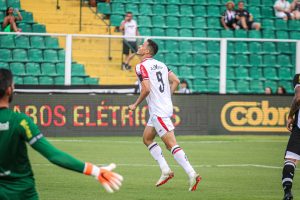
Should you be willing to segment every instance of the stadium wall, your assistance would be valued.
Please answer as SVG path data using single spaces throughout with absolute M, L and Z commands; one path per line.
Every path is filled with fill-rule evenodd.
M 134 102 L 137 97 L 136 95 L 106 94 L 35 94 L 17 93 L 12 108 L 16 111 L 24 112 L 31 117 L 40 128 L 43 133 L 48 136 L 96 136 L 105 135 L 109 136 L 136 135 L 141 135 L 148 118 L 148 107 L 144 104 L 140 105 L 135 112 L 129 112 L 128 105 Z M 226 95 L 200 94 L 198 95 L 176 95 L 173 97 L 174 105 L 174 114 L 172 119 L 176 128 L 176 135 L 182 135 L 233 134 L 287 134 L 285 124 L 292 96 L 254 95 Z

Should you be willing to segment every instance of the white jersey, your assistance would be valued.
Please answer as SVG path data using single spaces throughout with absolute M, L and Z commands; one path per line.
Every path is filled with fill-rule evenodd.
M 136 66 L 136 73 L 140 82 L 144 80 L 150 80 L 150 93 L 146 99 L 147 100 L 150 116 L 155 115 L 159 117 L 171 117 L 173 114 L 173 106 L 171 98 L 171 93 L 169 81 L 168 76 L 171 71 L 168 68 L 165 64 L 152 58 L 147 58 Z M 141 83 L 140 86 L 141 88 Z
M 132 19 L 131 21 L 125 23 L 124 28 L 124 36 L 136 36 L 137 30 L 137 25 L 136 21 Z M 135 42 L 136 40 L 136 38 L 126 38 L 127 41 L 130 41 Z

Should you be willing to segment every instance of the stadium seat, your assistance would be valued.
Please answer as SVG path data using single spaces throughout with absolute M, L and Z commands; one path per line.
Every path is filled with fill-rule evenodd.
M 15 8 L 19 8 L 20 9 L 21 8 L 20 1 L 21 0 L 7 0 L 7 6 Z
M 152 35 L 155 36 L 165 36 L 165 32 L 164 29 L 160 28 L 153 28 L 152 31 Z
M 65 61 L 65 51 L 63 48 L 62 50 L 58 50 L 58 57 L 59 61 Z
M 123 15 L 125 12 L 125 5 L 121 3 L 112 3 L 111 6 L 111 10 L 113 14 L 119 14 Z
M 112 26 L 116 26 L 116 27 L 120 26 L 121 23 L 124 17 L 122 15 L 118 15 L 114 14 L 110 16 L 110 22 Z
M 15 36 L 13 35 L 0 35 L 0 47 L 7 48 L 14 48 L 15 46 L 15 42 L 14 40 Z
M 18 29 L 19 27 L 22 31 L 23 32 L 32 32 L 32 25 L 28 23 L 24 23 L 20 22 L 22 23 L 18 23 Z
M 235 45 L 235 52 L 239 54 L 244 54 L 249 53 L 248 44 L 247 42 L 236 42 Z
M 236 60 L 234 55 L 230 54 L 227 54 L 227 66 L 232 66 L 230 67 L 236 66 L 235 60 Z
M 259 42 L 250 42 L 249 45 L 249 50 L 251 54 L 258 54 L 262 52 L 262 44 Z
M 271 80 L 278 80 L 278 77 L 276 68 L 272 67 L 267 67 L 263 69 L 263 74 L 266 79 Z
M 166 40 L 165 45 L 167 50 L 172 52 L 173 51 L 178 51 L 179 46 L 179 42 L 178 42 L 174 40 Z
M 236 88 L 239 93 L 248 93 L 252 92 L 250 90 L 249 82 L 245 80 L 237 80 L 236 83 Z
M 134 16 L 135 15 L 138 15 L 139 13 L 137 4 L 131 3 L 127 3 L 126 6 L 126 12 L 132 12 Z
M 151 18 L 150 16 L 139 16 L 138 19 L 138 23 L 139 25 L 140 23 L 139 28 L 142 27 L 152 27 L 152 23 Z
M 179 26 L 179 21 L 178 17 L 171 16 L 167 16 L 169 17 L 166 17 L 166 25 L 169 27 L 178 28 Z
M 292 72 L 291 68 L 285 67 L 281 67 L 277 70 L 279 70 L 278 73 L 279 79 L 282 80 L 291 80 L 294 73 Z
M 180 8 L 180 12 L 181 16 L 193 16 L 193 7 L 190 5 L 181 5 Z
M 15 49 L 12 51 L 13 59 L 14 61 L 19 62 L 24 62 L 28 61 L 27 52 L 25 49 Z
M 233 38 L 234 36 L 234 32 L 230 30 L 221 30 L 221 37 L 224 38 Z
M 159 28 L 166 27 L 165 18 L 165 17 L 157 15 L 158 16 L 153 16 L 152 18 L 152 22 L 155 27 L 161 27 Z
M 0 49 L 0 53 L 1 57 L 0 55 L 0 61 L 11 61 L 12 59 L 11 51 L 8 49 Z
M 206 75 L 206 68 L 202 66 L 197 66 L 193 68 L 193 74 L 195 78 L 204 78 L 208 77 Z
M 54 80 L 54 84 L 57 85 L 64 85 L 64 77 L 62 76 L 57 76 L 59 77 L 55 77 Z
M 237 67 L 235 70 L 236 78 L 239 79 L 245 80 L 249 79 L 249 72 L 247 68 L 242 66 L 241 67 Z
M 247 38 L 248 36 L 248 32 L 244 30 L 243 30 L 239 29 L 241 30 L 236 30 L 235 33 L 235 37 L 238 38 Z
M 189 52 L 193 51 L 193 45 L 191 41 L 182 41 L 179 43 L 179 47 L 182 52 Z
M 44 57 L 44 61 L 51 62 L 56 62 L 58 61 L 58 57 L 57 52 L 56 50 L 48 49 L 43 51 L 45 52 L 43 53 Z
M 45 46 L 46 48 L 57 49 L 59 48 L 59 45 L 58 38 L 48 37 L 44 37 Z
M 220 42 L 218 41 L 208 41 L 207 44 L 207 51 L 210 52 L 215 53 L 220 52 Z
M 170 54 L 166 54 L 165 57 L 165 61 L 167 64 L 178 65 L 179 63 L 179 57 L 177 53 L 168 53 Z
M 20 37 L 15 37 L 15 44 L 17 48 L 28 48 L 30 47 L 29 38 L 28 36 L 18 36 Z
M 180 67 L 179 72 L 179 77 L 181 78 L 190 79 L 194 78 L 191 67 L 183 66 L 185 67 Z
M 25 76 L 23 79 L 23 83 L 26 85 L 38 85 L 39 83 L 38 78 L 34 76 Z
M 53 85 L 54 83 L 53 78 L 48 76 L 41 76 L 43 77 L 39 77 L 39 84 L 42 85 Z
M 33 24 L 32 27 L 32 31 L 38 33 L 46 33 L 46 29 L 45 25 L 39 24 Z
M 207 31 L 207 36 L 211 38 L 220 38 L 220 34 L 219 30 L 214 30 L 212 29 Z
M 249 60 L 247 55 L 237 55 L 236 58 L 236 62 L 237 66 L 249 66 Z
M 176 28 L 170 28 L 166 29 L 166 36 L 173 37 L 178 37 L 179 35 L 178 29 Z
M 251 81 L 250 82 L 250 89 L 252 93 L 263 93 L 264 91 L 264 86 L 262 81 L 258 80 L 253 80 Z
M 263 59 L 264 58 L 260 55 L 255 54 L 251 54 L 249 57 L 250 64 L 253 68 L 254 67 L 264 66 Z
M 97 12 L 99 13 L 106 14 L 106 15 L 111 13 L 111 8 L 109 3 L 97 3 Z
M 54 63 L 42 63 L 41 66 L 41 74 L 48 76 L 57 76 L 56 67 Z
M 85 76 L 85 73 L 84 66 L 80 64 L 72 64 L 71 72 L 72 76 Z
M 194 29 L 193 34 L 194 32 L 194 37 L 204 37 L 202 38 L 207 37 L 206 32 L 205 30 L 201 29 Z
M 292 51 L 290 43 L 286 42 L 278 42 L 277 44 L 276 42 L 277 52 L 280 53 L 291 53 Z
M 182 17 L 179 18 L 180 22 L 180 27 L 183 28 L 190 28 L 190 29 L 194 27 L 193 24 L 193 18 L 189 17 L 184 18 Z
M 33 18 L 33 14 L 30 12 L 21 11 L 22 19 L 23 17 L 22 22 L 29 23 L 33 23 L 34 22 Z
M 183 65 L 192 65 L 194 64 L 193 55 L 189 53 L 181 53 L 180 56 L 180 64 Z
M 203 65 L 207 65 L 207 58 L 205 54 L 195 54 L 194 59 L 195 64 L 203 66 Z
M 218 79 L 219 77 L 220 71 L 219 67 L 207 67 L 207 72 L 206 70 L 207 74 L 207 77 L 211 79 Z
M 31 47 L 34 48 L 45 48 L 44 39 L 42 36 L 31 36 L 30 39 Z
M 276 44 L 272 42 L 264 42 L 263 45 L 263 52 L 271 54 L 277 54 L 276 48 Z
M 288 39 L 289 37 L 289 33 L 286 31 L 279 30 L 281 31 L 276 31 L 276 37 L 279 39 Z
M 150 4 L 146 4 L 148 3 L 143 2 L 143 4 L 140 4 L 139 7 L 139 14 L 144 16 L 149 15 L 149 16 L 152 15 L 152 5 Z
M 40 66 L 39 65 L 34 63 L 35 64 L 30 65 L 26 65 L 26 73 L 29 75 L 37 76 L 41 74 Z
M 264 84 L 264 88 L 269 87 L 271 88 L 273 92 L 276 92 L 276 90 L 278 86 L 277 81 L 273 80 L 266 80 Z
M 182 37 L 193 37 L 193 31 L 190 29 L 180 29 L 179 31 L 179 35 Z
M 193 50 L 197 52 L 197 53 L 199 52 L 203 52 L 201 53 L 207 52 L 207 46 L 205 41 L 194 41 L 193 44 Z
M 15 84 L 18 85 L 23 85 L 23 78 L 19 76 L 14 76 L 13 79 Z
M 10 70 L 12 71 L 13 75 L 23 76 L 26 75 L 25 67 L 23 63 L 10 63 Z
M 193 12 L 195 16 L 207 17 L 205 16 L 207 16 L 206 7 L 202 5 L 194 5 L 193 8 Z M 202 0 L 204 1 L 206 0 Z
M 84 78 L 82 77 L 72 77 L 71 80 L 72 85 L 84 85 L 85 83 Z
M 264 59 L 264 64 L 265 66 L 269 66 L 273 67 L 277 66 L 276 56 L 272 55 L 267 55 L 269 54 L 265 55 L 264 56 L 263 61 Z
M 280 54 L 277 58 L 279 67 L 280 66 L 281 67 L 285 66 L 287 67 L 291 67 L 293 66 L 291 62 L 290 56 L 288 55 L 287 55 L 282 54 L 281 56 Z
M 300 30 L 300 22 L 297 20 L 289 20 L 288 24 L 288 28 L 289 30 L 298 31 Z
M 167 6 L 166 4 L 166 9 L 168 17 L 169 16 L 179 16 L 180 14 L 179 10 L 179 6 L 177 5 L 172 4 L 168 4 Z
M 43 61 L 43 55 L 41 50 L 39 49 L 29 49 L 28 52 L 28 56 L 29 60 L 35 62 L 39 62 Z
M 249 38 L 261 38 L 261 31 L 253 31 L 255 30 L 251 31 L 248 33 Z
M 279 30 L 287 30 L 288 28 L 288 22 L 284 20 L 280 19 L 277 19 L 275 22 L 276 29 Z
M 207 59 L 208 64 L 211 65 L 219 66 L 220 62 L 220 55 L 218 54 L 210 54 Z
M 166 15 L 166 11 L 165 13 L 166 9 L 165 11 L 165 6 L 161 4 L 154 4 L 152 10 L 153 8 L 153 14 L 156 15 Z
M 265 38 L 271 38 L 271 39 L 275 38 L 275 34 L 274 30 L 270 30 L 267 29 L 263 30 L 262 36 Z
M 99 83 L 98 84 L 98 79 L 96 78 L 86 77 L 84 81 L 85 81 L 85 84 L 90 85 L 98 85 Z
M 231 67 L 227 66 L 226 71 L 226 78 L 229 79 L 235 79 L 236 78 L 235 75 L 235 71 L 233 67 Z
M 209 79 L 207 82 L 208 93 L 209 92 L 219 92 L 219 80 L 213 79 Z
M 217 30 L 215 29 L 221 29 L 220 23 L 220 19 L 218 18 L 208 18 L 207 21 L 207 27 Z
M 6 62 L 0 62 L 0 68 L 9 69 L 10 69 L 9 64 Z
M 0 10 L 5 11 L 7 7 L 6 0 L 0 0 Z
M 208 92 L 208 90 L 207 81 L 203 79 L 197 79 L 193 80 L 193 88 L 195 92 Z
M 209 13 L 210 17 L 220 17 L 220 13 L 221 13 L 219 6 L 209 5 L 205 8 L 207 9 L 207 13 Z
M 227 80 L 226 83 L 226 92 L 229 93 L 236 93 L 237 91 L 236 90 L 235 81 L 233 80 Z
M 152 35 L 151 28 L 149 28 L 139 27 L 139 32 L 141 36 L 151 36 Z

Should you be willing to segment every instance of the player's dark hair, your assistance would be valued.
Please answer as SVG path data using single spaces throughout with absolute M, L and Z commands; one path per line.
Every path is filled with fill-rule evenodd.
M 6 16 L 10 15 L 8 14 L 10 13 L 8 13 L 10 8 L 14 8 L 12 7 L 7 7 L 5 14 L 6 12 Z
M 129 11 L 125 13 L 127 14 L 125 15 L 131 14 L 132 16 L 132 12 L 130 11 Z
M 13 80 L 13 76 L 10 70 L 2 68 L 0 68 L 0 98 L 3 98 L 8 87 L 12 86 Z
M 149 39 L 147 40 L 148 44 L 148 47 L 150 47 L 150 52 L 152 56 L 155 56 L 158 51 L 158 46 L 153 40 Z

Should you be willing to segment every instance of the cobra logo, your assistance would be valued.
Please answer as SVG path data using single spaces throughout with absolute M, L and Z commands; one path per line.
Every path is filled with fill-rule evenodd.
M 254 102 L 240 101 L 234 102 L 229 102 L 223 106 L 221 113 L 221 120 L 222 124 L 227 131 L 238 132 L 287 132 L 287 129 L 285 127 L 286 121 L 289 111 L 289 107 L 270 107 L 269 101 Z

